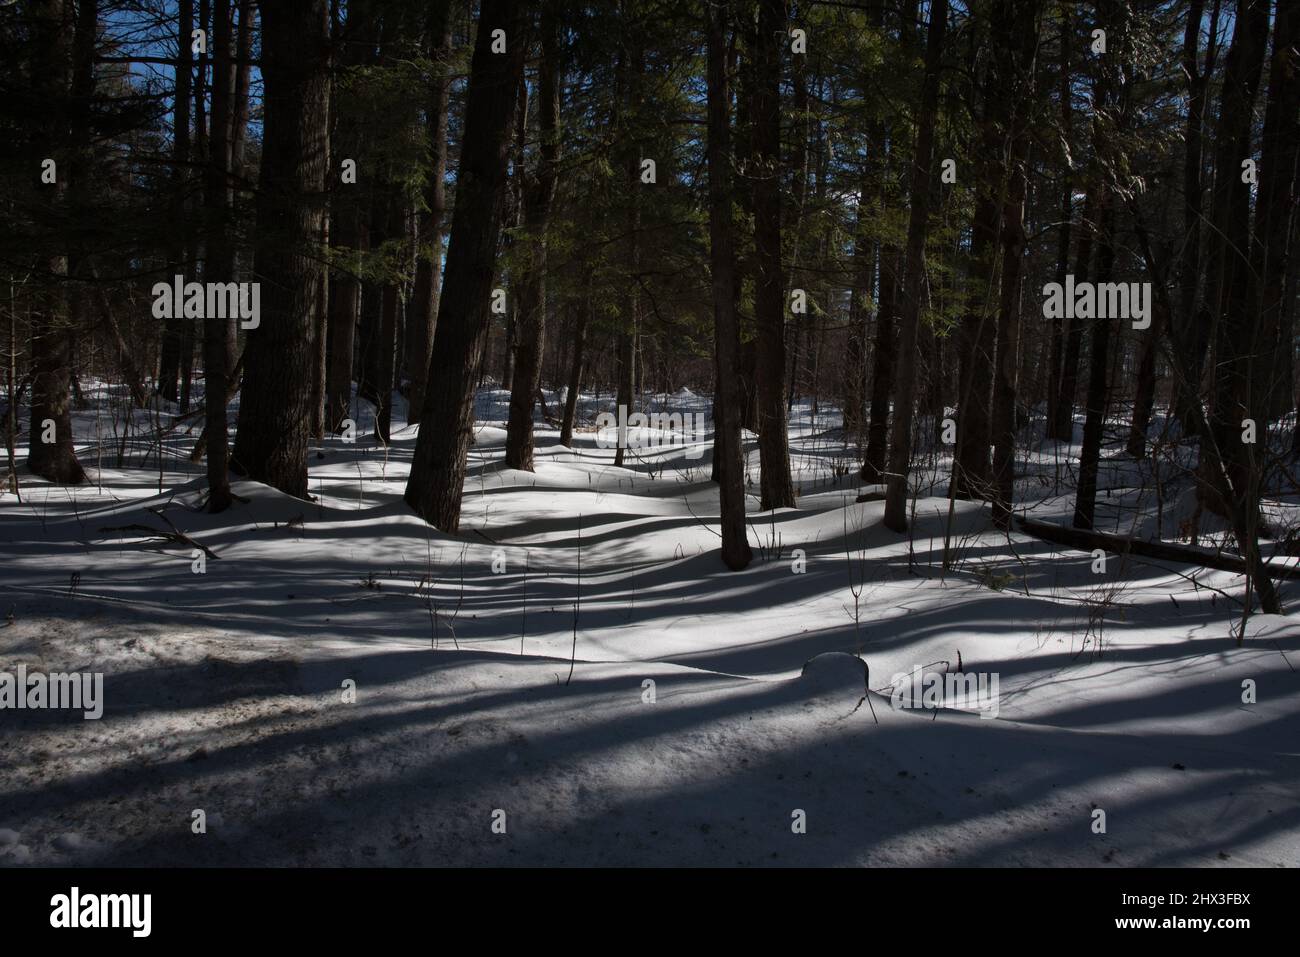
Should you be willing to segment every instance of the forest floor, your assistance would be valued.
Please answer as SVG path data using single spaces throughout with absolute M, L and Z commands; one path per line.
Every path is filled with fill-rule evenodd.
M 22 501 L 0 495 L 0 671 L 102 672 L 103 718 L 68 711 L 0 710 L 0 864 L 71 865 L 1298 865 L 1300 856 L 1300 616 L 1251 615 L 1241 632 L 1244 578 L 1227 572 L 1113 556 L 1099 572 L 1092 555 L 993 530 L 986 505 L 947 501 L 942 454 L 922 455 L 910 533 L 884 530 L 881 501 L 857 503 L 856 451 L 845 447 L 837 418 L 795 405 L 790 429 L 799 507 L 766 514 L 750 499 L 752 566 L 728 573 L 717 556 L 717 497 L 706 448 L 650 452 L 617 469 L 589 426 L 568 450 L 541 424 L 535 475 L 501 468 L 506 395 L 482 392 L 459 537 L 432 531 L 401 502 L 416 431 L 403 427 L 384 449 L 361 421 L 355 445 L 332 438 L 310 458 L 310 503 L 241 481 L 237 506 L 217 517 L 202 512 L 202 466 L 187 461 L 195 436 L 163 412 L 111 419 L 106 402 L 76 415 L 79 451 L 94 484 L 66 490 L 23 476 Z M 1171 537 L 1190 517 L 1191 487 L 1164 476 L 1159 502 L 1150 468 L 1106 450 L 1098 528 Z M 1078 446 L 1050 443 L 1020 455 L 1017 495 L 1035 518 L 1069 524 Z M 998 681 L 994 700 L 915 699 L 910 672 L 958 672 Z M 212 551 L 198 575 L 192 544 L 123 526 L 171 527 Z M 670 411 L 707 411 L 707 403 L 685 392 L 660 399 Z M 1268 503 L 1279 525 L 1298 525 L 1295 497 Z M 1298 607 L 1300 585 L 1285 583 L 1283 602 Z M 751 435 L 749 469 L 756 492 L 758 463 Z

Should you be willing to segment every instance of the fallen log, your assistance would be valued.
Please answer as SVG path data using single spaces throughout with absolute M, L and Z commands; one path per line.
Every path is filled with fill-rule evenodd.
M 1117 554 L 1131 554 L 1179 563 L 1196 565 L 1246 575 L 1249 571 L 1246 561 L 1235 555 L 1212 551 L 1196 546 L 1141 540 L 1114 534 L 1067 527 L 1017 516 L 1017 523 L 1026 534 L 1052 543 L 1087 552 L 1100 549 Z M 1264 561 L 1263 567 L 1272 579 L 1285 580 L 1300 576 L 1300 568 L 1276 565 Z

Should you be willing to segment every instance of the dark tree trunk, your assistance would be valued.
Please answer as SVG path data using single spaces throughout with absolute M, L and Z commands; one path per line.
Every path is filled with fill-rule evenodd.
M 757 434 L 759 429 L 757 373 L 757 345 L 755 340 L 742 341 L 740 352 L 740 380 L 742 428 Z M 741 271 L 738 262 L 737 275 L 737 285 L 739 285 Z
M 1073 205 L 1074 178 L 1071 170 L 1064 168 L 1069 162 L 1072 141 L 1073 115 L 1071 61 L 1072 35 L 1073 29 L 1069 5 L 1061 5 L 1060 60 L 1058 79 L 1058 92 L 1062 140 L 1065 147 L 1061 174 L 1059 225 L 1055 281 L 1063 287 L 1068 273 Z M 1052 320 L 1049 368 L 1046 383 L 1047 400 L 1046 421 L 1046 437 L 1058 437 L 1058 404 L 1062 393 L 1061 382 L 1067 320 L 1058 316 Z
M 1191 0 L 1184 31 L 1182 63 L 1188 86 L 1188 112 L 1185 120 L 1183 161 L 1184 229 L 1180 270 L 1179 314 L 1172 328 L 1175 354 L 1180 366 L 1176 371 L 1171 407 L 1185 426 L 1190 423 L 1190 403 L 1199 401 L 1200 379 L 1210 333 L 1208 317 L 1197 312 L 1197 296 L 1201 275 L 1201 244 L 1203 208 L 1203 135 L 1207 85 L 1214 67 L 1219 0 L 1215 0 L 1210 27 L 1205 67 L 1198 70 L 1200 29 L 1203 12 L 1203 0 Z
M 505 447 L 505 467 L 533 472 L 534 444 L 533 413 L 534 398 L 540 387 L 546 328 L 547 231 L 555 192 L 559 158 L 560 62 L 560 28 L 555 0 L 547 0 L 542 13 L 542 58 L 539 68 L 538 132 L 541 146 L 537 171 L 531 178 L 526 178 L 523 194 L 526 253 L 526 261 L 518 310 L 515 363 Z
M 391 441 L 392 396 L 394 388 L 399 302 L 399 287 L 391 282 L 382 286 L 380 320 L 379 324 L 375 375 L 376 407 L 375 433 L 380 443 L 387 444 Z
M 357 394 L 359 398 L 371 402 L 377 409 L 381 398 L 381 364 L 384 282 L 378 278 L 369 278 L 362 284 L 357 335 Z M 378 251 L 389 238 L 386 205 L 391 197 L 386 184 L 372 183 L 368 202 L 362 213 L 365 238 L 362 243 L 366 248 Z
M 1144 458 L 1146 453 L 1147 435 L 1155 399 L 1157 355 L 1170 319 L 1164 308 L 1153 308 L 1150 327 L 1143 333 L 1134 396 L 1134 406 L 1126 449 L 1127 453 L 1136 460 Z M 1196 46 L 1199 41 L 1199 10 L 1196 14 L 1197 29 L 1190 31 L 1190 39 L 1192 46 L 1192 67 L 1195 68 Z M 1194 182 L 1196 191 L 1199 198 L 1199 167 Z M 1195 237 L 1189 237 L 1188 242 L 1195 242 Z M 1189 38 L 1185 31 L 1185 44 Z
M 264 138 L 258 197 L 258 236 L 253 277 L 262 284 L 262 314 L 259 326 L 250 333 L 234 458 L 246 475 L 296 497 L 306 498 L 313 354 L 314 316 L 322 279 L 318 246 L 322 219 L 329 123 L 329 10 L 327 0 L 304 0 L 290 4 L 264 4 L 262 10 L 264 101 Z
M 752 559 L 745 522 L 745 496 L 739 383 L 734 373 L 739 363 L 740 337 L 736 311 L 734 226 L 731 211 L 732 206 L 729 101 L 725 39 L 727 12 L 722 4 L 709 4 L 707 15 L 707 83 L 708 117 L 707 154 L 709 174 L 710 253 L 715 342 L 715 475 L 719 485 L 722 561 L 731 570 L 745 569 Z
M 317 287 L 317 299 L 313 317 L 313 362 L 311 416 L 311 435 L 318 442 L 323 441 L 325 432 L 326 404 L 329 356 L 328 349 L 330 273 L 328 266 L 323 265 Z M 328 202 L 323 210 L 321 230 L 318 239 L 321 250 L 328 249 L 330 244 L 330 226 Z M 330 164 L 328 156 L 324 167 L 328 170 Z
M 1265 454 L 1243 438 L 1245 419 L 1255 420 L 1259 442 L 1264 440 L 1267 418 L 1252 411 L 1252 378 L 1272 365 L 1258 361 L 1259 315 L 1251 313 L 1253 276 L 1248 256 L 1251 188 L 1240 176 L 1241 158 L 1251 156 L 1252 117 L 1267 47 L 1269 8 L 1268 0 L 1238 0 L 1232 42 L 1226 57 L 1220 113 L 1216 134 L 1215 179 L 1211 216 L 1216 242 L 1214 296 L 1206 299 L 1216 310 L 1214 399 L 1210 424 L 1213 441 L 1201 445 L 1203 468 L 1224 473 L 1226 487 L 1205 497 L 1210 508 L 1229 517 L 1248 562 L 1258 554 L 1259 498 Z M 1265 611 L 1275 613 L 1281 609 L 1269 578 L 1252 581 Z
M 207 71 L 211 61 L 212 52 L 211 11 L 210 0 L 198 0 L 196 28 L 204 30 L 208 38 L 207 52 L 198 56 L 196 78 L 193 87 L 194 111 L 193 159 L 197 163 L 206 164 L 208 157 L 207 78 Z M 203 180 L 206 186 L 206 174 Z
M 502 244 L 504 252 L 509 253 L 513 248 L 516 234 L 524 226 L 524 195 L 525 159 L 530 92 L 526 79 L 522 74 L 518 85 L 515 118 L 514 148 L 509 193 L 509 213 L 506 221 L 508 225 Z M 520 278 L 512 267 L 509 274 L 510 305 L 506 312 L 502 372 L 500 386 L 503 391 L 511 392 L 513 388 Z
M 1292 326 L 1284 292 L 1291 253 L 1296 192 L 1295 185 L 1297 157 L 1300 147 L 1300 9 L 1295 2 L 1277 4 L 1259 170 L 1259 184 L 1253 252 L 1259 317 L 1258 339 L 1254 353 L 1259 357 L 1252 382 L 1254 392 L 1251 407 L 1263 432 L 1263 423 L 1283 416 L 1293 408 L 1294 391 Z
M 1092 529 L 1094 525 L 1097 482 L 1106 413 L 1109 397 L 1109 348 L 1115 322 L 1113 317 L 1091 319 L 1089 376 L 1073 526 L 1082 529 Z M 1114 218 L 1113 199 L 1109 192 L 1102 200 L 1098 226 L 1099 242 L 1096 281 L 1099 285 L 1110 280 L 1114 259 Z
M 628 410 L 627 414 L 630 418 L 634 405 L 634 365 L 633 333 L 622 329 L 617 335 L 616 369 L 616 404 Z M 626 455 L 627 437 L 624 429 L 620 428 L 617 438 L 617 445 L 613 464 L 618 468 L 624 465 Z M 634 312 L 637 301 L 636 293 L 629 290 L 625 299 L 630 313 Z
M 897 334 L 897 294 L 902 262 L 901 251 L 893 244 L 882 238 L 877 255 L 878 289 L 869 395 L 867 438 L 863 465 L 858 476 L 863 480 L 874 484 L 883 482 L 888 450 L 888 426 L 893 390 L 893 376 Z M 897 141 L 887 123 L 881 122 L 878 128 L 880 136 L 876 172 L 879 182 L 877 196 L 880 211 L 888 210 L 896 201 L 887 175 L 891 157 L 895 155 Z M 886 25 L 885 3 L 877 0 L 873 5 L 874 21 L 883 35 Z M 914 33 L 905 22 L 899 30 L 904 37 Z
M 920 320 L 920 304 L 923 285 L 924 254 L 932 189 L 934 132 L 938 102 L 940 64 L 948 11 L 948 0 L 932 0 L 924 61 L 925 75 L 917 124 L 906 253 L 905 278 L 899 333 L 894 426 L 890 440 L 886 500 L 883 522 L 890 529 L 899 532 L 907 529 L 906 512 L 916 385 L 917 348 Z
M 760 0 L 757 30 L 754 40 L 752 117 L 754 238 L 756 270 L 755 306 L 757 331 L 757 371 L 761 504 L 763 510 L 795 506 L 788 448 L 785 355 L 785 298 L 781 239 L 780 112 L 781 47 L 786 37 L 786 8 L 784 0 Z
M 846 442 L 856 442 L 860 447 L 864 438 L 865 426 L 867 374 L 867 327 L 870 311 L 868 306 L 873 292 L 879 244 L 870 238 L 867 231 L 867 221 L 871 213 L 867 200 L 870 176 L 864 174 L 857 214 L 857 230 L 854 238 L 853 279 L 849 308 L 849 327 L 847 337 L 843 386 L 843 418 Z M 872 152 L 883 149 L 882 133 L 869 139 Z
M 184 198 L 190 147 L 190 95 L 192 75 L 190 38 L 193 20 L 193 0 L 178 0 L 178 61 L 175 73 L 173 134 L 173 155 L 174 223 L 185 224 L 189 221 L 188 200 Z M 157 391 L 168 401 L 178 402 L 177 382 L 181 372 L 184 327 L 188 320 L 176 318 L 164 321 Z M 167 281 L 175 274 L 189 275 L 187 264 L 189 243 L 187 226 L 179 225 Z
M 87 478 L 76 456 L 70 415 L 71 339 L 67 290 L 68 258 L 66 252 L 43 253 L 37 269 L 45 274 L 31 325 L 32 396 L 28 467 L 33 473 L 58 484 L 81 484 Z M 56 183 L 39 187 L 54 193 L 52 206 L 63 215 L 68 193 L 67 176 L 73 148 L 68 131 L 71 123 L 69 87 L 72 55 L 64 0 L 42 0 L 30 6 L 34 39 L 31 75 L 37 99 L 48 107 L 53 121 L 54 141 L 33 142 L 32 170 L 40 170 L 42 158 L 53 153 L 57 168 Z M 47 426 L 53 426 L 53 435 L 48 435 Z
M 236 36 L 236 59 L 233 116 L 230 147 L 231 151 L 231 168 L 236 178 L 243 178 L 247 176 L 246 145 L 250 103 L 249 93 L 250 88 L 255 12 L 255 0 L 238 0 L 238 26 Z
M 622 298 L 622 310 L 617 341 L 616 364 L 616 405 L 625 408 L 630 418 L 638 399 L 635 367 L 636 339 L 640 323 L 640 296 L 636 278 L 640 268 L 640 228 L 641 224 L 640 175 L 640 156 L 634 147 L 625 156 L 625 174 L 629 194 L 627 204 L 626 274 Z M 641 50 L 631 41 L 627 45 L 633 49 L 619 61 L 617 78 L 619 118 L 616 125 L 623 133 L 624 139 L 631 141 L 635 135 L 637 93 L 644 64 Z M 627 432 L 620 426 L 613 465 L 620 467 L 626 463 Z
M 874 339 L 867 445 L 860 477 L 866 482 L 878 484 L 885 480 L 886 462 L 888 451 L 888 426 L 894 390 L 894 368 L 897 351 L 898 281 L 902 265 L 901 251 L 891 246 L 882 246 L 879 270 L 879 301 Z
M 325 422 L 328 430 L 337 432 L 350 414 L 356 329 L 361 290 L 361 283 L 347 267 L 337 267 L 333 270 L 328 306 L 329 310 L 328 329 L 329 351 L 326 374 Z M 331 238 L 338 248 L 356 249 L 360 243 L 359 212 L 354 206 L 348 205 L 338 209 Z
M 1151 325 L 1143 334 L 1135 388 L 1134 407 L 1126 450 L 1129 455 L 1136 460 L 1144 458 L 1146 453 L 1147 435 L 1153 409 L 1157 382 L 1156 363 L 1161 341 L 1167 327 L 1168 317 L 1163 308 L 1153 307 Z
M 507 0 L 483 0 L 469 79 L 457 190 L 422 423 L 437 422 L 437 429 L 421 428 L 404 497 L 408 504 L 427 521 L 449 534 L 458 529 L 469 445 L 472 437 L 474 384 L 481 367 L 505 189 L 509 139 L 525 51 L 522 14 Z M 507 53 L 493 53 L 491 32 L 497 28 L 506 31 Z
M 311 436 L 318 443 L 324 441 L 326 426 L 327 384 L 328 380 L 331 271 L 327 264 L 322 266 L 317 286 L 317 298 L 313 321 L 313 365 L 311 411 Z M 232 141 L 232 169 L 238 173 L 242 168 L 242 138 L 240 128 L 247 115 L 247 67 L 242 63 L 236 76 L 235 135 Z M 238 49 L 244 57 L 250 42 L 247 19 L 251 12 L 251 0 L 241 0 Z M 330 249 L 330 236 L 332 225 L 332 212 L 327 196 L 322 208 L 319 247 L 322 251 Z M 329 151 L 332 144 L 329 134 L 330 124 L 327 119 L 325 143 L 326 154 L 324 162 L 326 189 L 328 193 L 328 172 L 333 164 L 333 158 Z M 332 31 L 333 19 L 331 15 L 331 51 L 336 38 Z M 333 102 L 332 84 L 327 93 Z M 333 73 L 332 53 L 329 68 Z
M 421 247 L 416 269 L 413 312 L 407 326 L 406 349 L 406 373 L 410 381 L 408 397 L 408 423 L 414 424 L 420 421 L 436 323 L 441 281 L 446 205 L 445 177 L 446 173 L 452 37 L 451 0 L 436 0 L 429 5 L 428 41 L 435 71 L 426 117 L 431 163 L 424 194 L 426 209 L 419 215 L 419 239 Z
M 573 339 L 571 360 L 559 444 L 567 448 L 572 448 L 578 398 L 581 386 L 585 347 L 592 301 L 589 294 L 588 303 L 577 322 Z
M 209 119 L 208 150 L 204 196 L 207 219 L 205 239 L 204 278 L 206 282 L 229 282 L 234 280 L 234 252 L 229 234 L 231 217 L 229 168 L 230 148 L 229 135 L 233 88 L 227 81 L 231 52 L 230 0 L 215 0 L 212 7 L 214 27 L 208 48 L 212 65 L 212 107 Z M 205 427 L 209 492 L 208 510 L 212 512 L 224 511 L 232 502 L 229 484 L 229 453 L 226 398 L 232 364 L 229 341 L 235 318 L 204 316 L 203 352 L 205 375 Z
M 342 111 L 332 137 L 331 154 L 334 161 L 327 175 L 331 183 L 330 198 L 331 241 L 335 250 L 335 268 L 331 270 L 328 300 L 328 353 L 326 374 L 325 423 L 330 432 L 338 432 L 351 414 L 353 374 L 362 291 L 359 275 L 361 258 L 368 246 L 369 233 L 363 222 L 362 206 L 366 198 L 360 183 L 346 183 L 341 180 L 341 163 L 348 159 L 357 160 L 363 145 L 363 135 L 355 119 Z M 370 63 L 374 57 L 377 28 L 372 4 L 364 0 L 350 0 L 347 12 L 347 33 L 352 42 L 342 45 L 341 62 L 344 67 L 353 68 Z
M 997 362 L 994 376 L 992 429 L 994 497 L 992 515 L 996 527 L 1009 531 L 1014 497 L 1014 473 L 1020 339 L 1020 298 L 1026 240 L 1024 217 L 1028 178 L 1030 139 L 1026 106 L 1033 99 L 1040 6 L 1038 2 L 998 0 L 994 17 L 995 30 L 1004 31 L 1009 40 L 1007 54 L 996 67 L 1011 74 L 1000 86 L 1009 102 L 1014 104 L 1008 131 L 1009 156 L 1006 192 L 1001 211 L 1001 241 L 1002 279 L 997 330 Z
M 1084 320 L 1071 319 L 1065 337 L 1065 348 L 1059 381 L 1060 386 L 1055 405 L 1055 418 L 1049 425 L 1049 437 L 1062 442 L 1073 442 L 1073 415 L 1078 386 L 1078 377 L 1084 329 Z M 1074 271 L 1076 285 L 1088 280 L 1098 206 L 1098 185 L 1090 180 L 1085 196 L 1079 224 Z
M 997 161 L 1006 155 L 1006 126 L 1012 105 L 998 71 L 1003 68 L 999 61 L 989 66 L 983 93 L 983 113 L 980 124 L 980 143 L 968 279 L 967 310 L 956 333 L 959 356 L 958 391 L 958 424 L 953 472 L 954 496 L 962 499 L 990 497 L 991 408 L 994 374 L 995 335 L 997 330 L 998 277 L 994 257 L 1002 211 L 999 196 L 1006 181 L 1006 170 Z M 998 61 L 1008 53 L 1004 46 L 995 46 L 993 58 Z M 996 35 L 994 44 L 1005 44 L 1009 38 Z

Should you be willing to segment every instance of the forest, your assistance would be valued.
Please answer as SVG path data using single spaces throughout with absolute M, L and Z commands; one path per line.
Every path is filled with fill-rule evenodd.
M 6 475 L 0 501 L 0 667 L 4 746 L 16 760 L 0 776 L 0 864 L 741 864 L 1269 866 L 1300 861 L 1299 730 L 1300 425 L 1295 371 L 1300 181 L 1300 4 L 1279 0 L 21 0 L 0 4 L 0 313 Z M 55 674 L 101 675 L 94 719 L 58 714 Z

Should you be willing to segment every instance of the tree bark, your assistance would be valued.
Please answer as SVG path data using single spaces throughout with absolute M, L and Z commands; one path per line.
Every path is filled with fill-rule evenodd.
M 172 176 L 174 195 L 173 214 L 178 227 L 167 281 L 175 274 L 187 275 L 188 243 L 189 200 L 185 196 L 185 184 L 190 156 L 190 95 L 192 79 L 191 50 L 191 34 L 193 19 L 193 0 L 179 0 L 177 17 L 178 59 L 175 72 L 173 127 L 173 169 Z M 189 320 L 164 320 L 157 390 L 167 401 L 178 402 L 177 384 L 181 371 L 184 325 Z
M 1204 69 L 1199 68 L 1199 40 L 1203 10 L 1203 0 L 1191 0 L 1184 32 L 1182 64 L 1187 81 L 1188 111 L 1185 119 L 1183 163 L 1184 231 L 1180 269 L 1179 314 L 1172 330 L 1176 355 L 1181 366 L 1175 381 L 1171 407 L 1185 425 L 1189 423 L 1189 403 L 1199 401 L 1201 370 L 1209 340 L 1210 324 L 1208 315 L 1197 313 L 1197 297 L 1202 271 L 1200 266 L 1203 207 L 1204 118 L 1207 86 L 1214 66 L 1219 0 L 1215 0 Z
M 1210 508 L 1230 517 L 1248 561 L 1258 551 L 1259 501 L 1264 456 L 1243 434 L 1246 419 L 1254 419 L 1262 440 L 1267 418 L 1251 410 L 1252 379 L 1265 364 L 1257 360 L 1258 315 L 1251 312 L 1253 277 L 1249 259 L 1251 186 L 1241 181 L 1241 159 L 1251 156 L 1252 116 L 1267 46 L 1269 7 L 1267 0 L 1238 0 L 1232 42 L 1226 57 L 1219 121 L 1216 131 L 1215 179 L 1211 216 L 1216 242 L 1216 269 L 1207 302 L 1215 307 L 1215 379 L 1210 423 L 1211 441 L 1201 443 L 1203 472 L 1222 472 L 1226 482 L 1218 487 L 1210 486 L 1205 501 Z M 1254 582 L 1265 611 L 1274 612 L 1281 606 L 1268 578 Z
M 295 497 L 306 498 L 315 312 L 322 277 L 317 246 L 322 222 L 329 107 L 329 10 L 327 0 L 303 0 L 290 4 L 265 4 L 262 9 L 264 100 L 264 143 L 258 195 L 258 240 L 254 263 L 254 279 L 262 284 L 261 322 L 248 336 L 246 368 L 234 458 L 247 476 Z
M 1255 241 L 1252 247 L 1257 305 L 1252 311 L 1259 314 L 1259 328 L 1255 353 L 1258 357 L 1254 376 L 1251 409 L 1261 424 L 1283 416 L 1293 408 L 1294 390 L 1291 312 L 1283 295 L 1291 253 L 1296 194 L 1295 186 L 1297 157 L 1300 152 L 1300 10 L 1295 3 L 1277 3 L 1259 169 L 1259 189 L 1256 207 Z
M 1058 78 L 1058 94 L 1061 123 L 1061 136 L 1064 147 L 1060 187 L 1059 225 L 1055 281 L 1063 287 L 1068 272 L 1073 208 L 1073 194 L 1075 186 L 1071 157 L 1073 105 L 1071 65 L 1072 35 L 1073 29 L 1069 5 L 1061 5 L 1060 58 Z M 1046 385 L 1047 397 L 1046 438 L 1058 437 L 1058 406 L 1062 392 L 1061 385 L 1067 320 L 1062 317 L 1052 319 L 1049 367 Z
M 1007 166 L 997 161 L 1007 156 L 1007 122 L 1012 106 L 1002 69 L 1001 59 L 1009 55 L 1007 35 L 997 35 L 999 22 L 994 28 L 994 48 L 984 85 L 979 147 L 976 168 L 976 192 L 971 232 L 970 266 L 967 278 L 967 310 L 956 333 L 959 356 L 958 397 L 958 425 L 953 471 L 954 497 L 961 499 L 985 499 L 990 497 L 991 412 L 998 313 L 998 276 L 994 254 L 997 248 L 999 225 L 1003 211 L 1000 196 L 1007 180 Z
M 211 94 L 212 106 L 208 121 L 208 149 L 204 195 L 206 217 L 204 267 L 204 282 L 229 282 L 234 280 L 234 252 L 230 240 L 229 131 L 233 89 L 222 80 L 228 73 L 227 65 L 231 57 L 231 36 L 228 0 L 214 0 L 212 10 L 214 27 L 208 45 L 212 70 Z M 214 513 L 224 511 L 232 502 L 229 481 L 229 453 L 226 397 L 231 363 L 228 347 L 229 331 L 236 320 L 232 317 L 205 316 L 203 320 L 203 354 L 205 381 L 205 431 L 207 438 L 207 474 L 209 489 L 208 510 Z
M 1115 319 L 1108 316 L 1091 319 L 1089 377 L 1073 524 L 1075 528 L 1090 529 L 1094 528 L 1097 481 L 1106 412 L 1110 393 L 1109 376 L 1110 345 Z M 1102 198 L 1098 225 L 1099 243 L 1096 280 L 1099 284 L 1110 281 L 1114 260 L 1114 216 L 1113 199 L 1109 191 Z
M 940 65 L 948 12 L 948 0 L 932 0 L 924 61 L 925 76 L 918 115 L 906 252 L 905 275 L 898 348 L 897 381 L 893 429 L 890 442 L 884 525 L 900 533 L 908 528 L 906 512 L 916 386 L 916 368 L 925 247 L 932 190 L 934 129 L 937 116 Z
M 578 320 L 574 333 L 572 352 L 559 444 L 567 448 L 572 448 L 578 398 L 581 386 L 585 347 L 588 330 L 590 311 L 594 307 L 589 291 L 587 307 Z
M 434 0 L 429 6 L 428 42 L 435 72 L 426 117 L 431 163 L 424 192 L 426 208 L 419 216 L 419 238 L 421 247 L 416 269 L 413 312 L 407 326 L 406 351 L 406 373 L 410 381 L 408 397 L 408 422 L 413 425 L 420 421 L 438 312 L 438 303 L 441 286 L 446 200 L 445 178 L 446 174 L 452 38 L 451 0 Z
M 545 345 L 547 301 L 547 234 L 555 192 L 560 151 L 559 132 L 560 94 L 560 24 L 555 0 L 549 0 L 542 6 L 542 56 L 539 68 L 538 130 L 540 143 L 538 167 L 533 177 L 526 177 L 523 193 L 526 257 L 518 313 L 514 375 L 511 393 L 504 459 L 506 468 L 533 471 L 534 436 L 533 419 L 534 398 L 540 388 L 542 358 Z
M 871 377 L 866 449 L 859 478 L 875 485 L 884 481 L 888 451 L 888 427 L 894 388 L 893 373 L 896 353 L 898 288 L 902 265 L 902 254 L 896 245 L 886 238 L 881 241 L 877 257 L 879 276 Z M 879 177 L 878 201 L 881 212 L 896 202 L 887 173 L 891 158 L 897 153 L 898 137 L 887 122 L 880 123 L 881 142 L 876 170 Z M 885 3 L 878 0 L 874 4 L 875 22 L 883 37 L 886 27 Z M 913 32 L 904 17 L 900 30 L 900 38 L 910 45 Z M 884 151 L 886 141 L 890 142 L 889 152 Z
M 752 559 L 745 522 L 745 495 L 739 383 L 734 371 L 739 367 L 740 336 L 736 310 L 734 225 L 731 212 L 732 199 L 729 99 L 725 37 L 728 16 L 725 3 L 709 3 L 706 10 L 707 70 L 707 156 L 709 180 L 710 251 L 715 347 L 715 472 L 719 487 L 723 563 L 731 570 L 744 569 Z
M 786 0 L 759 0 L 759 14 L 753 54 L 754 82 L 751 119 L 753 144 L 751 187 L 753 191 L 755 261 L 756 265 L 755 310 L 758 333 L 756 370 L 758 398 L 761 507 L 765 510 L 795 506 L 788 447 L 785 354 L 785 300 L 781 234 L 780 117 L 781 46 L 786 37 Z
M 28 468 L 35 474 L 57 484 L 80 484 L 87 479 L 75 452 L 70 414 L 71 340 L 67 288 L 68 262 L 67 251 L 42 251 L 38 269 L 44 274 L 31 324 L 32 391 Z M 33 53 L 32 80 L 38 100 L 48 105 L 53 120 L 54 142 L 33 142 L 32 170 L 40 170 L 43 157 L 50 156 L 56 161 L 56 182 L 39 188 L 53 192 L 52 206 L 62 214 L 68 199 L 67 179 L 75 144 L 70 143 L 70 95 L 71 52 L 64 0 L 42 0 L 32 4 Z M 53 436 L 48 436 L 47 423 L 53 426 Z
M 522 15 L 508 0 L 483 0 L 469 79 L 457 190 L 422 422 L 404 498 L 418 514 L 444 532 L 455 533 L 459 525 L 468 450 L 472 436 L 474 383 L 481 367 L 504 196 L 509 138 L 525 50 Z M 492 52 L 493 30 L 504 30 L 507 53 Z
M 991 515 L 997 527 L 1008 531 L 1014 501 L 1016 414 L 1018 391 L 1020 336 L 1020 299 L 1026 239 L 1024 224 L 1030 145 L 1027 111 L 1034 94 L 1040 3 L 1034 2 L 999 0 L 994 17 L 995 29 L 1005 31 L 1009 39 L 1007 54 L 996 68 L 1010 72 L 1007 81 L 1000 84 L 1008 101 L 1013 104 L 1007 132 L 1006 194 L 1001 207 L 1001 244 L 1002 278 L 997 329 L 997 360 L 994 378 L 992 420 L 994 501 Z

